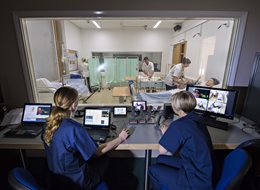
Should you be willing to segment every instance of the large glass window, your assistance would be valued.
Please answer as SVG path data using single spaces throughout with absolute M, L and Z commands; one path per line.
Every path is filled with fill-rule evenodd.
M 195 80 L 200 76 L 201 84 L 211 78 L 217 78 L 220 82 L 219 86 L 225 86 L 228 72 L 230 67 L 230 56 L 233 45 L 232 36 L 236 30 L 236 19 L 206 19 L 202 20 L 188 19 L 183 20 L 171 18 L 151 18 L 147 19 L 141 18 L 118 18 L 112 17 L 103 19 L 93 20 L 93 18 L 76 19 L 60 19 L 50 18 L 46 19 L 26 18 L 23 19 L 23 31 L 26 47 L 27 54 L 30 58 L 28 64 L 32 74 L 31 80 L 34 80 L 36 93 L 35 100 L 39 102 L 52 102 L 54 93 L 60 86 L 71 86 L 78 90 L 81 104 L 103 104 L 107 105 L 124 104 L 131 104 L 131 101 L 136 98 L 142 98 L 139 93 L 156 93 L 165 91 L 164 79 L 172 66 L 180 61 L 184 57 L 191 59 L 191 64 L 189 68 L 185 70 L 185 76 L 191 80 Z M 143 60 L 146 56 L 154 66 L 154 73 L 152 78 L 148 78 L 143 74 L 142 69 Z M 121 92 L 115 92 L 115 88 L 122 89 L 129 88 L 129 93 Z M 159 19 L 163 22 L 155 29 L 154 26 Z

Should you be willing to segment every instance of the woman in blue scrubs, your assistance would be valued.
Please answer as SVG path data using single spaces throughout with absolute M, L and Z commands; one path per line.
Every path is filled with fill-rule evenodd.
M 212 181 L 213 169 L 213 148 L 209 133 L 201 117 L 195 114 L 193 110 L 196 106 L 196 99 L 190 92 L 182 91 L 172 96 L 172 107 L 175 112 L 180 118 L 172 122 L 169 127 L 162 125 L 161 128 L 163 135 L 159 142 L 159 150 L 160 154 L 157 159 L 157 163 L 149 167 L 149 174 L 152 182 L 153 190 L 159 190 L 163 186 L 170 190 L 192 190 L 190 189 L 199 190 L 208 190 L 213 189 Z
M 119 135 L 118 137 L 111 141 L 97 146 L 86 131 L 81 124 L 71 119 L 71 117 L 77 108 L 78 102 L 78 93 L 74 88 L 68 87 L 61 87 L 54 93 L 54 101 L 55 105 L 47 122 L 47 126 L 43 134 L 43 139 L 48 163 L 48 167 L 51 172 L 55 174 L 65 176 L 82 188 L 90 190 L 93 189 L 101 182 L 107 166 L 108 162 L 107 158 L 104 154 L 118 146 L 121 143 L 128 137 L 128 130 L 124 129 Z

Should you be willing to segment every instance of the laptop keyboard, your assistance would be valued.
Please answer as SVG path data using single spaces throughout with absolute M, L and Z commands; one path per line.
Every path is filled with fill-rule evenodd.
M 98 141 L 105 141 L 108 136 L 109 132 L 109 130 L 89 130 L 87 129 L 88 134 L 92 137 L 93 140 L 97 142 Z

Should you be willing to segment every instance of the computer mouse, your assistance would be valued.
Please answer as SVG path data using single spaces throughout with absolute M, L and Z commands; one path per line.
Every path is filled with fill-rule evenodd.
M 111 124 L 110 127 L 112 130 L 116 130 L 118 128 L 113 124 Z

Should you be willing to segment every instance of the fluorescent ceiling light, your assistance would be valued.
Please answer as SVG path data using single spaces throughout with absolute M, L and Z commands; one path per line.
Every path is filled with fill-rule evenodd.
M 154 29 L 158 27 L 162 21 L 161 20 L 157 21 L 157 22 L 153 27 Z
M 101 28 L 99 24 L 95 21 L 92 21 L 92 22 L 97 28 Z
M 105 13 L 102 11 L 94 11 L 94 15 L 95 14 L 99 15 Z

